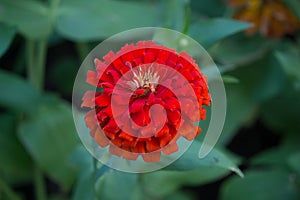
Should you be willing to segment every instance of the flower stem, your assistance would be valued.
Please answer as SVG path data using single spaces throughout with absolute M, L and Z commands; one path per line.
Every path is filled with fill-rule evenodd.
M 27 49 L 27 70 L 29 82 L 40 91 L 43 89 L 44 83 L 44 79 L 45 61 L 47 49 L 47 39 L 43 39 L 38 41 L 28 40 L 26 45 Z
M 28 80 L 34 87 L 40 91 L 43 91 L 44 81 L 45 62 L 47 50 L 47 38 L 44 39 L 36 41 L 27 39 L 26 43 L 27 55 L 27 70 Z M 36 166 L 34 174 L 34 178 L 35 194 L 37 200 L 46 200 L 46 189 L 43 174 L 39 166 Z
M 35 192 L 35 196 L 37 200 L 45 200 L 47 199 L 46 195 L 46 191 L 44 179 L 43 174 L 41 170 L 38 166 L 36 166 L 34 174 L 34 180 Z
M 27 73 L 29 82 L 34 86 L 36 86 L 37 85 L 35 77 L 34 68 L 35 63 L 34 56 L 34 51 L 35 53 L 34 47 L 35 49 L 34 41 L 30 40 L 28 40 L 26 41 L 27 63 Z
M 21 198 L 6 184 L 1 178 L 0 180 L 0 191 L 1 191 L 5 194 L 8 199 L 13 200 L 21 200 Z
M 37 68 L 38 72 L 37 72 L 39 84 L 38 89 L 42 90 L 44 87 L 44 81 L 45 63 L 47 62 L 45 62 L 47 50 L 47 41 L 45 40 L 41 40 L 43 41 L 39 41 L 37 45 L 37 54 L 38 52 L 37 61 Z

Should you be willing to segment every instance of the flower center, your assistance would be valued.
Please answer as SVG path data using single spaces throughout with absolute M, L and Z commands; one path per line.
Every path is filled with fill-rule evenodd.
M 138 70 L 133 70 L 130 64 L 131 71 L 133 75 L 132 80 L 127 82 L 128 87 L 129 85 L 130 90 L 134 91 L 138 89 L 147 89 L 151 91 L 151 92 L 155 92 L 156 86 L 158 85 L 159 77 L 157 72 L 154 72 L 153 68 L 152 70 L 152 65 L 149 67 L 144 67 L 142 68 L 141 66 L 134 68 Z

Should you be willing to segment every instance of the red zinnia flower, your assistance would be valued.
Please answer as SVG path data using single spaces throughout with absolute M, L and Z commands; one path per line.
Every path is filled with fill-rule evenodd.
M 152 41 L 142 41 L 135 44 L 125 45 L 120 51 L 115 54 L 112 51 L 103 57 L 103 62 L 95 58 L 95 65 L 96 71 L 87 71 L 87 82 L 95 87 L 104 89 L 101 91 L 87 91 L 84 96 L 82 106 L 92 108 L 85 116 L 85 121 L 87 126 L 90 130 L 90 134 L 101 147 L 105 147 L 109 145 L 111 153 L 129 160 L 136 160 L 138 155 L 142 155 L 143 159 L 147 162 L 156 162 L 160 160 L 161 152 L 167 155 L 177 151 L 178 147 L 176 143 L 177 139 L 182 136 L 189 140 L 194 139 L 201 130 L 195 123 L 206 118 L 206 111 L 203 105 L 209 106 L 211 99 L 208 90 L 206 79 L 198 69 L 198 66 L 190 56 L 184 52 L 178 53 L 174 50 L 156 44 Z

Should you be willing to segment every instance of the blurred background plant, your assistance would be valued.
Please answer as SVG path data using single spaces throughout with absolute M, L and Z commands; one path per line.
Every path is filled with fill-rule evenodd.
M 72 199 L 77 200 L 110 199 L 198 199 L 245 200 L 249 199 L 264 200 L 293 200 L 300 199 L 300 78 L 300 39 L 299 34 L 300 2 L 296 0 L 230 0 L 226 2 L 222 0 L 141 0 L 91 0 L 87 1 L 75 0 L 0 0 L 0 111 L 0 199 L 18 200 L 23 199 L 51 200 Z M 221 71 L 226 86 L 228 110 L 224 129 L 217 147 L 204 159 L 197 159 L 197 151 L 205 134 L 200 135 L 183 157 L 165 169 L 147 174 L 127 174 L 112 170 L 96 162 L 80 143 L 73 122 L 70 104 L 73 84 L 78 68 L 88 52 L 100 42 L 110 36 L 124 30 L 145 26 L 160 26 L 180 31 L 192 37 L 205 47 L 211 55 Z M 246 176 L 241 178 L 242 174 L 237 165 Z

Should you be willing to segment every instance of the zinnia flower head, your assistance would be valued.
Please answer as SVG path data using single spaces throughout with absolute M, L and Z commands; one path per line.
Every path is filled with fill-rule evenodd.
M 206 110 L 203 106 L 209 106 L 211 99 L 208 89 L 207 80 L 199 70 L 197 65 L 193 59 L 185 52 L 178 53 L 174 50 L 168 48 L 164 46 L 158 45 L 152 41 L 141 41 L 136 44 L 127 44 L 116 54 L 111 51 L 103 57 L 103 61 L 95 58 L 95 71 L 87 71 L 87 83 L 96 87 L 95 91 L 87 91 L 83 98 L 82 107 L 87 107 L 92 109 L 85 115 L 85 121 L 87 126 L 90 130 L 90 134 L 101 147 L 105 147 L 109 146 L 110 153 L 124 158 L 130 160 L 135 160 L 140 154 L 146 162 L 160 162 L 161 154 L 170 155 L 178 150 L 177 141 L 181 136 L 189 140 L 193 140 L 202 130 L 196 124 L 201 120 L 206 119 Z
M 286 35 L 294 34 L 300 28 L 300 24 L 297 18 L 288 7 L 283 4 L 280 0 L 253 0 L 249 1 L 245 0 L 227 0 L 228 4 L 232 7 L 237 9 L 233 17 L 235 19 L 253 23 L 253 26 L 247 29 L 246 33 L 250 35 L 258 31 L 263 35 L 267 37 L 272 37 L 276 38 L 285 36 Z

